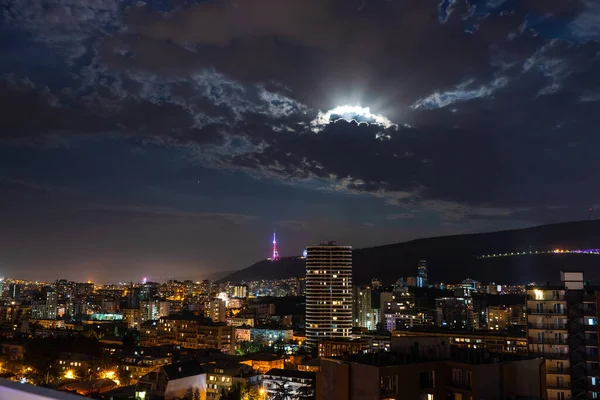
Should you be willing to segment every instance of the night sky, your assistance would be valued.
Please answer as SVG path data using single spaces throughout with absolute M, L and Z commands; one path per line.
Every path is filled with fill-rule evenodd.
M 200 279 L 214 272 L 239 269 L 269 256 L 272 231 L 277 230 L 281 256 L 299 255 L 305 245 L 332 239 L 358 248 L 427 236 L 517 228 L 550 222 L 592 218 L 600 193 L 600 1 L 592 0 L 243 0 L 232 1 L 0 0 L 0 275 L 45 280 L 64 278 L 100 282 L 132 280 Z

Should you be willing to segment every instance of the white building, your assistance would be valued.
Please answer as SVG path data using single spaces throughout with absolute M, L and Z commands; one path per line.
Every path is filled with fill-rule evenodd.
M 187 398 L 193 399 L 197 398 L 202 399 L 206 398 L 206 378 L 207 374 L 196 360 L 176 363 L 163 366 L 145 375 L 139 379 L 136 385 L 136 399 L 142 399 L 163 398 L 166 400 L 175 400 Z
M 334 241 L 318 246 L 311 246 L 307 247 L 306 266 L 306 326 L 307 346 L 315 348 L 319 339 L 346 338 L 351 337 L 353 308 L 352 293 L 352 248 L 348 246 L 337 246 Z
M 150 300 L 148 301 L 141 301 L 140 303 L 141 319 L 141 323 L 149 320 L 157 320 L 162 317 L 166 317 L 169 316 L 170 304 L 166 301 Z
M 265 373 L 263 377 L 262 384 L 266 399 L 277 398 L 289 400 L 298 398 L 300 394 L 308 398 L 312 393 L 313 397 L 315 392 L 314 388 L 316 384 L 315 373 L 303 371 L 278 369 L 274 368 Z

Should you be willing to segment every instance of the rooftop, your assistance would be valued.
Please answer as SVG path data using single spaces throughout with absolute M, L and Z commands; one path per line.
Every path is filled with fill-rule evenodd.
M 264 361 L 273 361 L 283 359 L 283 356 L 267 353 L 252 353 L 254 354 L 249 354 L 241 357 L 240 359 L 243 360 Z
M 348 343 L 367 344 L 371 341 L 367 338 L 328 338 L 326 339 L 319 339 L 318 342 L 321 343 Z
M 202 367 L 198 361 L 193 360 L 173 364 L 169 364 L 162 367 L 166 374 L 169 380 L 173 380 L 180 379 L 205 373 L 204 369 Z
M 81 361 L 89 361 L 93 359 L 93 357 L 87 354 L 77 353 L 70 353 L 62 352 L 64 353 L 60 353 L 58 358 L 62 360 Z
M 535 358 L 527 356 L 507 353 L 493 353 L 488 351 L 450 347 L 450 353 L 442 352 L 435 354 L 407 354 L 391 352 L 384 352 L 364 354 L 355 354 L 342 357 L 332 358 L 328 359 L 340 362 L 346 362 L 383 367 L 441 361 L 446 361 L 474 365 L 490 364 L 528 360 Z
M 413 336 L 466 336 L 489 337 L 519 338 L 524 336 L 515 336 L 514 334 L 496 331 L 476 330 L 464 330 L 441 328 L 433 327 L 426 329 L 394 330 L 392 332 L 392 337 Z
M 63 400 L 83 400 L 85 397 L 63 392 L 41 387 L 9 381 L 9 380 L 0 379 L 0 399 L 40 400 L 48 399 Z
M 290 378 L 303 379 L 315 379 L 315 372 L 309 372 L 294 370 L 289 370 L 273 368 L 268 371 L 265 375 L 265 377 L 269 376 L 276 377 Z

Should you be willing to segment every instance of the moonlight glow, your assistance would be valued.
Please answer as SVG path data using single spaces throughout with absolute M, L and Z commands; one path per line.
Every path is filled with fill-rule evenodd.
M 369 125 L 373 124 L 381 126 L 383 128 L 397 127 L 397 125 L 392 123 L 386 116 L 371 113 L 370 108 L 358 106 L 344 105 L 325 112 L 320 111 L 315 119 L 311 121 L 311 129 L 316 133 L 322 131 L 324 127 L 330 123 L 342 120 L 351 121 L 355 121 L 358 123 L 365 123 Z

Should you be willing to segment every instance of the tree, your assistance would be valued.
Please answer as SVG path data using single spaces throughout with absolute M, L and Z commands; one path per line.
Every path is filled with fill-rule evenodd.
M 98 339 L 99 337 L 98 333 L 92 328 L 90 328 L 84 332 L 84 336 L 85 336 L 91 339 Z
M 263 400 L 260 395 L 257 389 L 253 386 L 247 383 L 248 382 L 240 383 L 238 382 L 231 387 L 228 391 L 222 390 L 220 395 L 219 400 Z
M 245 382 L 239 386 L 241 386 L 241 399 L 244 400 L 264 400 L 264 397 L 260 395 L 259 389 L 256 387 L 252 385 L 247 382 Z
M 118 378 L 121 385 L 126 386 L 130 385 L 131 381 L 131 373 L 123 368 L 118 369 Z
M 271 351 L 275 353 L 280 356 L 285 354 L 285 344 L 283 339 L 280 338 L 273 342 Z
M 228 390 L 223 389 L 221 392 L 221 397 L 220 395 L 219 400 L 241 400 L 242 398 L 242 392 L 239 385 L 234 385 Z
M 299 400 L 314 400 L 316 395 L 315 390 L 314 384 L 310 384 L 312 385 L 306 385 L 299 388 L 296 392 L 294 399 Z
M 261 347 L 257 344 L 249 341 L 239 341 L 237 347 L 236 352 L 238 355 L 242 355 L 254 353 L 261 351 Z
M 140 338 L 140 334 L 138 330 L 134 328 L 131 328 L 126 331 L 123 335 L 123 346 L 126 348 L 134 348 L 139 346 Z
M 271 400 L 288 400 L 292 398 L 293 396 L 293 391 L 288 385 L 287 387 L 288 382 L 287 381 L 279 382 L 275 381 L 274 384 L 275 384 L 275 388 L 271 397 Z

